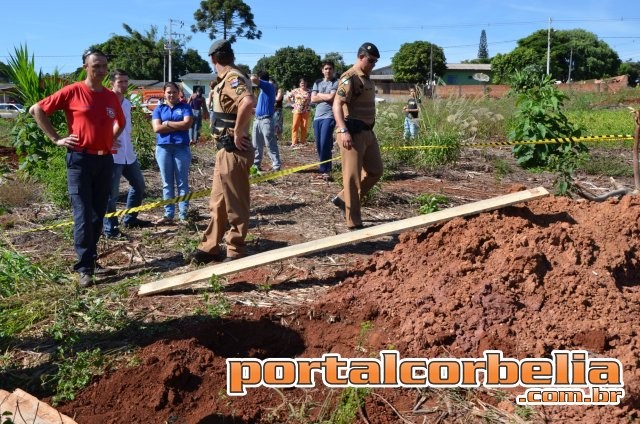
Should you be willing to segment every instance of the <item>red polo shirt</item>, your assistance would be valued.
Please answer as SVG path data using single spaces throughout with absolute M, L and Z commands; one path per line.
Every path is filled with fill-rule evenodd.
M 121 128 L 125 125 L 125 117 L 116 94 L 104 87 L 101 91 L 93 91 L 83 82 L 78 82 L 64 87 L 50 96 L 42 100 L 38 103 L 45 113 L 49 115 L 58 110 L 64 110 L 69 128 L 69 134 L 74 134 L 78 136 L 80 148 L 95 150 L 111 150 L 114 139 L 113 125 L 116 121 Z

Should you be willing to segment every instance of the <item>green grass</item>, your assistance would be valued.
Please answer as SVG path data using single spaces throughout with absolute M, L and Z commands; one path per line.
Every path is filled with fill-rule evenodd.
M 497 158 L 493 160 L 493 166 L 496 180 L 499 181 L 503 179 L 507 175 L 513 172 L 511 165 L 506 161 L 502 159 Z
M 576 123 L 585 129 L 585 135 L 632 134 L 634 127 L 633 117 L 628 108 L 617 108 L 615 109 L 576 110 L 567 112 L 567 116 L 572 122 Z
M 10 133 L 15 121 L 11 119 L 6 119 L 0 118 L 0 146 L 4 146 L 7 147 L 11 146 L 11 138 Z
M 605 175 L 613 177 L 633 177 L 633 168 L 631 163 L 626 162 L 620 157 L 611 156 L 593 157 L 593 156 L 580 164 L 579 169 L 590 175 Z
M 427 214 L 435 212 L 440 210 L 441 206 L 447 205 L 451 201 L 444 195 L 424 193 L 415 197 L 414 201 L 418 206 L 418 214 Z

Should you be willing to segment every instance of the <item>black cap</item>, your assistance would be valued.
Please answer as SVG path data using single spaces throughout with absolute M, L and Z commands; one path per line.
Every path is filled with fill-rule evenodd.
M 376 58 L 380 58 L 380 54 L 377 47 L 373 44 L 368 42 L 365 42 L 360 48 L 359 50 L 364 51 L 365 51 L 371 56 Z
M 219 40 L 215 41 L 210 46 L 208 55 L 210 56 L 221 50 L 231 50 L 231 44 L 228 40 L 224 39 Z

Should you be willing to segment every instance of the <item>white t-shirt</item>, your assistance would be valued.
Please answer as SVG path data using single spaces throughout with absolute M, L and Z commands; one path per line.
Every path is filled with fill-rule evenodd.
M 125 116 L 126 121 L 125 128 L 118 138 L 121 146 L 117 149 L 117 153 L 112 154 L 115 164 L 131 164 L 138 160 L 132 144 L 131 135 L 132 128 L 131 119 L 131 108 L 132 106 L 128 99 L 124 98 L 121 103 L 121 106 Z

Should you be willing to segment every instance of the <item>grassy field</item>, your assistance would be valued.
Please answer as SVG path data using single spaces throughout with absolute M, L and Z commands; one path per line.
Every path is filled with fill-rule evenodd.
M 3 235 L 0 239 L 0 316 L 0 371 L 20 369 L 24 363 L 33 368 L 42 367 L 38 372 L 49 377 L 43 384 L 43 392 L 54 394 L 60 399 L 69 398 L 89 380 L 87 375 L 96 374 L 117 359 L 121 352 L 110 354 L 86 350 L 92 343 L 91 335 L 115 333 L 131 324 L 138 318 L 127 311 L 131 288 L 139 285 L 141 276 L 125 278 L 114 284 L 103 285 L 88 291 L 77 290 L 72 283 L 74 276 L 68 272 L 68 259 L 59 253 L 69 246 L 51 246 L 47 254 L 32 262 L 25 254 L 15 250 Z M 434 143 L 442 145 L 456 141 L 505 141 L 514 108 L 514 99 L 507 97 L 499 100 L 475 99 L 424 100 L 422 104 L 423 111 L 420 129 L 425 144 Z M 567 101 L 566 113 L 572 122 L 579 124 L 585 135 L 631 134 L 634 128 L 633 119 L 626 106 L 633 103 L 638 95 L 635 89 L 622 94 L 580 95 Z M 384 103 L 379 105 L 376 133 L 383 145 L 402 144 L 403 120 L 402 103 Z M 581 169 L 589 173 L 630 176 L 631 164 L 618 157 L 599 154 L 583 165 Z M 50 348 L 33 363 L 25 362 L 25 353 L 11 347 L 20 339 L 43 336 L 57 345 L 55 349 Z M 426 166 L 438 159 L 414 152 L 384 158 L 403 165 L 418 157 L 418 166 Z M 0 119 L 0 145 L 9 146 L 12 120 Z M 25 375 L 14 372 L 8 375 L 11 385 L 22 386 L 33 383 Z M 285 109 L 283 140 L 288 141 L 291 133 L 291 109 Z M 598 143 L 598 148 L 630 149 L 631 142 Z M 14 181 L 21 193 L 33 190 L 33 183 L 25 186 L 17 176 L 6 182 Z M 2 232 L 11 228 L 10 220 L 0 221 Z M 70 227 L 61 231 L 69 245 L 71 238 Z M 507 173 L 509 165 L 505 164 L 492 171 Z M 82 362 L 74 362 L 74 353 L 83 353 Z M 309 139 L 313 138 L 313 129 L 309 125 Z M 209 131 L 207 122 L 204 126 L 205 135 Z M 193 237 L 187 234 L 181 234 L 187 240 Z M 91 355 L 92 360 L 87 362 L 87 355 Z M 8 205 L 7 208 L 26 205 Z M 0 217 L 3 210 L 0 200 Z M 103 356 L 100 361 L 94 356 Z

